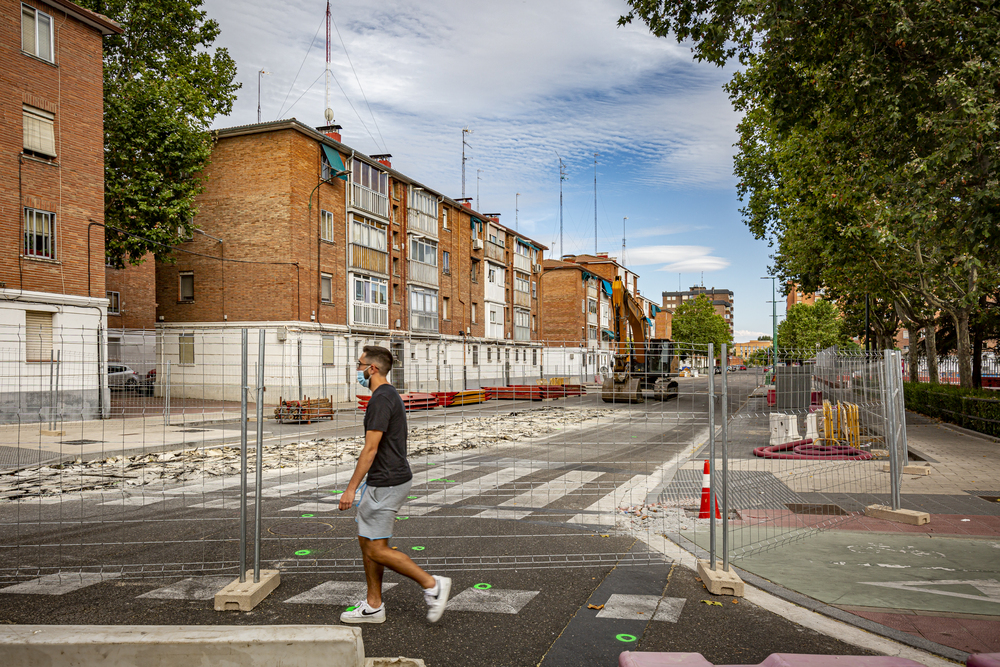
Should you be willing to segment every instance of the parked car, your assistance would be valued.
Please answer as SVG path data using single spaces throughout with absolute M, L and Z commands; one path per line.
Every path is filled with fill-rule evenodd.
M 129 391 L 136 391 L 140 385 L 140 376 L 132 369 L 126 365 L 118 364 L 109 364 L 108 369 L 108 384 L 109 388 Z

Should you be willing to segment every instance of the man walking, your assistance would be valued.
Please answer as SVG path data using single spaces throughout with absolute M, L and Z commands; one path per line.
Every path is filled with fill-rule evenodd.
M 384 623 L 385 609 L 381 599 L 383 574 L 386 567 L 413 580 L 423 587 L 428 608 L 427 620 L 435 622 L 441 618 L 449 597 L 451 586 L 451 578 L 430 575 L 413 562 L 407 555 L 388 547 L 397 513 L 406 499 L 411 486 L 412 474 L 407 459 L 407 425 L 404 405 L 398 393 L 386 378 L 393 365 L 391 351 L 379 346 L 365 346 L 357 366 L 357 383 L 373 391 L 364 418 L 365 441 L 352 478 L 340 499 L 339 508 L 342 512 L 350 508 L 366 474 L 367 482 L 361 489 L 356 518 L 367 584 L 367 598 L 340 616 L 342 623 Z

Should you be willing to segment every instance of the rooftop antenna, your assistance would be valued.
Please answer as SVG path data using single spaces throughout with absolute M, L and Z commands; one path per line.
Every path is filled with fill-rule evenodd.
M 563 230 L 563 192 L 562 183 L 566 178 L 565 164 L 557 152 L 557 156 L 559 160 L 559 169 L 560 179 L 559 183 L 560 193 L 560 236 L 559 240 L 560 246 L 560 260 L 564 255 Z
M 622 254 L 622 265 L 625 266 L 626 239 L 625 236 L 625 221 L 627 221 L 628 217 L 624 215 L 623 220 L 623 231 Z
M 466 139 L 466 135 L 474 132 L 467 126 L 462 129 L 462 197 L 465 198 L 466 194 L 466 182 L 465 167 L 467 159 L 465 153 L 465 149 L 468 145 Z
M 328 125 L 332 124 L 334 120 L 334 113 L 330 104 L 330 80 L 331 76 L 330 63 L 330 53 L 331 33 L 330 29 L 331 21 L 331 12 L 329 0 L 326 5 L 326 58 L 325 81 L 326 86 L 325 95 L 326 106 L 324 115 Z
M 599 153 L 594 152 L 594 203 L 595 211 L 594 216 L 595 238 L 595 256 L 598 254 L 598 224 L 597 201 L 597 168 Z
M 701 274 L 701 287 L 704 288 L 704 271 L 702 271 Z
M 476 207 L 476 211 L 481 210 L 480 206 L 479 189 L 480 180 L 480 175 L 483 170 L 477 168 L 477 184 Z
M 516 193 L 515 198 L 515 231 L 518 231 L 518 200 L 521 193 Z

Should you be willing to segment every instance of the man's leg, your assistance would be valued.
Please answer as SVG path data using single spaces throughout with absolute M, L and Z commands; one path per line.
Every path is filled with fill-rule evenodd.
M 370 540 L 363 537 L 359 538 L 365 562 L 366 576 L 368 583 L 368 603 L 374 605 L 372 601 L 373 591 L 377 591 L 378 599 L 381 605 L 381 583 L 383 569 L 386 567 L 413 580 L 425 589 L 432 589 L 436 584 L 435 579 L 419 567 L 404 553 L 391 549 L 388 545 L 388 539 Z M 373 580 L 369 573 L 369 560 L 373 566 L 378 568 L 378 588 L 373 589 Z
M 382 605 L 381 596 L 382 586 L 384 570 L 384 566 L 372 560 L 367 553 L 368 549 L 368 545 L 372 541 L 367 538 L 359 536 L 359 541 L 362 553 L 367 585 L 367 602 L 373 608 L 378 608 Z

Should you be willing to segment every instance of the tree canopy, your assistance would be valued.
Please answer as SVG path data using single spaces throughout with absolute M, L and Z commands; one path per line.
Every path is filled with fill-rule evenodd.
M 211 154 L 213 144 L 208 127 L 216 116 L 229 114 L 236 96 L 236 65 L 225 48 L 212 48 L 220 29 L 215 21 L 207 19 L 199 0 L 163 0 L 153 3 L 140 0 L 82 0 L 79 4 L 121 23 L 124 33 L 104 39 L 105 225 L 125 230 L 135 236 L 127 236 L 110 229 L 106 231 L 107 263 L 120 268 L 129 262 L 137 264 L 148 251 L 164 257 L 176 243 L 190 234 L 196 196 L 203 190 L 202 171 Z
M 733 341 L 728 325 L 723 317 L 716 313 L 710 299 L 702 294 L 695 298 L 682 302 L 673 314 L 672 323 L 672 337 L 675 342 L 697 345 L 714 344 L 716 357 L 721 353 L 721 344 L 731 345 Z
M 820 299 L 813 304 L 796 304 L 787 309 L 786 318 L 779 324 L 777 345 L 779 350 L 812 351 L 836 345 L 843 345 L 849 341 L 843 330 L 843 322 L 837 307 L 828 301 Z

